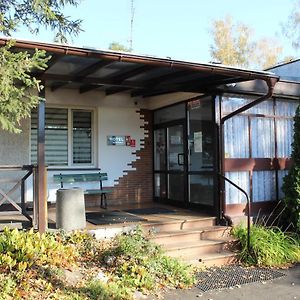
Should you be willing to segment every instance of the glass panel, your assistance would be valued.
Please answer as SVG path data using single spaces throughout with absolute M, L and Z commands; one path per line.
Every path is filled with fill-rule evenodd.
M 275 175 L 275 171 L 255 171 L 254 170 L 252 179 L 253 189 L 253 202 L 257 202 L 275 200 L 276 198 L 276 192 Z
M 191 171 L 212 170 L 214 161 L 214 149 L 213 145 L 214 135 L 214 125 L 212 121 L 212 103 L 210 98 L 208 99 L 204 99 L 193 101 L 188 103 L 189 129 L 189 151 L 190 155 L 189 160 L 189 170 Z
M 190 202 L 200 204 L 212 206 L 214 205 L 214 183 L 213 176 L 211 175 L 205 174 L 207 175 L 189 175 L 190 188 L 189 192 Z
M 279 170 L 278 173 L 278 182 L 279 194 L 279 198 L 280 200 L 284 198 L 284 194 L 282 190 L 283 181 L 285 176 L 288 175 L 288 170 Z
M 276 104 L 275 111 L 277 116 L 288 116 L 293 117 L 295 114 L 296 109 L 299 103 L 298 101 L 291 101 L 277 100 L 276 98 Z
M 280 157 L 290 157 L 292 149 L 291 145 L 293 140 L 293 119 L 277 119 L 276 122 L 277 148 L 277 156 Z
M 264 101 L 253 107 L 245 112 L 245 113 L 256 114 L 262 114 L 272 116 L 274 115 L 274 102 L 271 100 L 267 100 L 269 101 Z M 254 100 L 253 98 L 252 102 Z
M 235 96 L 228 95 L 222 97 L 222 113 L 226 113 L 224 114 L 230 113 L 247 104 L 252 101 L 249 99 L 247 99 Z
M 53 165 L 60 165 L 58 166 L 68 165 L 68 110 L 66 109 L 46 108 L 45 115 L 45 156 L 46 164 L 50 166 Z M 31 117 L 31 162 L 36 164 L 37 160 L 37 111 L 33 110 Z
M 226 171 L 225 176 L 236 184 L 243 189 L 250 195 L 250 183 L 249 172 L 227 172 Z M 225 181 L 226 200 L 226 204 L 233 204 L 246 203 L 247 201 L 245 195 L 229 183 Z
M 249 158 L 249 130 L 248 117 L 244 116 L 236 116 L 227 120 L 224 125 L 224 132 L 225 154 L 225 158 Z
M 274 125 L 274 120 L 270 118 L 251 118 L 251 126 L 252 138 L 251 136 L 252 156 L 254 158 L 266 158 L 275 156 Z
M 73 164 L 92 164 L 92 130 L 91 126 L 92 120 L 92 113 L 84 111 L 73 111 Z
M 237 95 L 230 95 L 226 94 L 228 95 L 222 97 L 222 112 L 226 114 L 230 113 L 247 104 L 257 99 L 255 97 L 243 96 L 238 97 Z M 273 102 L 274 101 L 270 100 L 269 101 L 265 101 L 249 109 L 244 112 L 246 114 L 258 114 L 273 115 L 274 113 L 273 106 Z
M 167 129 L 168 141 L 168 170 L 177 171 L 183 171 L 184 169 L 184 153 L 183 132 L 183 125 L 175 125 L 177 126 L 168 127 Z
M 185 104 L 183 103 L 176 105 L 162 109 L 159 110 L 154 113 L 154 124 L 159 124 L 171 121 L 185 119 Z
M 184 174 L 168 174 L 168 198 L 172 200 L 183 202 L 184 200 Z
M 154 169 L 157 170 L 165 170 L 166 164 L 166 158 L 165 154 L 166 149 L 165 140 L 165 134 L 166 130 L 164 129 L 158 129 L 160 130 L 155 130 L 154 135 L 154 148 L 155 146 L 154 153 Z
M 166 198 L 166 185 L 165 174 L 155 174 L 155 197 L 164 198 Z

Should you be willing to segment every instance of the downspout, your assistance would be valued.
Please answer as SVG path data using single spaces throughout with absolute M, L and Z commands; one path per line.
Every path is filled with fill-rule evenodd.
M 247 105 L 243 106 L 227 115 L 220 119 L 220 125 L 219 144 L 220 162 L 219 169 L 222 176 L 225 176 L 224 159 L 225 159 L 224 144 L 224 123 L 229 119 L 257 105 L 267 99 L 272 97 L 276 83 L 279 81 L 279 77 L 268 77 L 263 79 L 266 83 L 268 87 L 268 90 L 266 94 L 258 98 Z M 219 189 L 220 193 L 219 220 L 225 219 L 225 180 L 221 178 Z M 250 201 L 247 208 L 248 212 L 248 223 L 250 223 L 250 218 L 251 208 Z M 250 226 L 250 224 L 247 225 Z

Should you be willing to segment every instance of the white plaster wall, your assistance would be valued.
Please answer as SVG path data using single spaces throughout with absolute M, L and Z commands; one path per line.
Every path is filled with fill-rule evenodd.
M 30 140 L 30 118 L 22 121 L 21 123 L 22 133 L 18 134 L 14 134 L 0 129 L 0 165 L 11 165 L 9 164 L 18 165 L 29 164 L 30 152 L 29 148 Z
M 108 181 L 104 182 L 104 186 L 112 186 L 116 184 L 115 180 L 117 180 L 124 175 L 123 171 L 133 169 L 129 164 L 136 160 L 136 156 L 131 153 L 140 149 L 140 140 L 144 138 L 144 130 L 139 127 L 143 125 L 143 120 L 140 119 L 140 114 L 135 112 L 141 108 L 146 107 L 145 103 L 136 99 L 132 99 L 129 94 L 117 94 L 105 97 L 105 93 L 100 91 L 92 91 L 87 93 L 81 94 L 77 90 L 65 89 L 60 89 L 54 92 L 46 89 L 46 105 L 57 107 L 64 107 L 90 109 L 94 109 L 94 132 L 96 136 L 94 148 L 95 150 L 95 164 L 91 167 L 101 168 L 101 172 L 108 173 Z M 129 135 L 136 140 L 136 147 L 120 146 L 107 146 L 107 135 Z M 48 201 L 55 202 L 56 196 L 56 191 L 61 185 L 53 183 L 53 175 L 61 173 L 82 173 L 90 171 L 53 171 L 49 170 L 48 175 Z M 64 185 L 65 188 L 75 187 L 81 187 L 87 189 L 98 187 L 98 183 L 92 183 L 78 184 L 72 185 Z
M 143 120 L 140 119 L 140 114 L 136 112 L 136 109 L 130 108 L 100 107 L 98 111 L 99 113 L 99 152 L 99 165 L 103 171 L 109 173 L 109 185 L 114 185 L 114 180 L 116 180 L 124 174 L 122 170 L 129 170 L 133 168 L 127 164 L 137 159 L 131 152 L 141 149 L 140 140 L 144 138 L 144 130 L 139 127 L 143 125 Z M 130 135 L 132 139 L 136 139 L 136 147 L 120 146 L 108 146 L 106 140 L 108 135 Z
M 104 184 L 108 186 L 113 186 L 120 177 L 124 175 L 123 171 L 133 169 L 129 164 L 136 160 L 136 156 L 131 153 L 141 149 L 140 140 L 144 138 L 144 129 L 139 127 L 143 125 L 143 120 L 140 119 L 140 114 L 135 112 L 141 108 L 154 109 L 185 100 L 197 95 L 190 93 L 177 93 L 144 99 L 138 98 L 131 98 L 130 94 L 122 93 L 106 96 L 104 92 L 96 90 L 81 94 L 76 89 L 60 89 L 54 92 L 46 88 L 46 106 L 78 108 L 94 110 L 94 132 L 96 136 L 94 148 L 95 152 L 95 164 L 91 167 L 101 168 L 102 172 L 108 172 L 109 181 Z M 13 135 L 2 132 L 0 134 L 0 164 L 26 164 L 30 163 L 30 119 L 27 119 L 22 126 L 24 132 L 20 135 Z M 129 135 L 136 140 L 136 148 L 125 146 L 107 146 L 107 135 Z M 60 186 L 53 182 L 53 175 L 61 172 L 49 170 L 48 174 L 48 201 L 54 202 L 56 198 L 56 191 Z M 28 181 L 27 188 L 27 201 L 32 201 L 32 186 L 30 181 Z M 75 185 L 84 188 L 93 188 L 97 186 L 97 183 L 89 183 L 83 185 L 77 184 Z M 60 171 L 63 173 L 80 172 L 75 170 L 73 171 Z
M 22 128 L 22 133 L 18 134 L 14 134 L 4 130 L 0 130 L 0 165 L 22 165 L 29 164 L 30 156 L 30 118 L 22 120 L 20 128 Z M 5 192 L 7 192 L 28 172 L 24 171 L 0 171 L 0 188 Z M 10 197 L 20 203 L 20 187 L 14 193 L 10 194 Z M 0 194 L 0 200 L 2 197 Z

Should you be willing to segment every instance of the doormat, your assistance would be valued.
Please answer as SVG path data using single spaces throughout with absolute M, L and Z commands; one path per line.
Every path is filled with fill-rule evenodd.
M 116 211 L 113 211 L 109 212 L 104 212 L 106 213 L 98 212 L 92 212 L 86 213 L 86 218 L 88 222 L 93 224 L 96 225 L 104 225 L 115 224 L 128 223 L 133 222 L 146 221 L 146 219 L 136 216 L 130 214 L 125 212 Z
M 241 285 L 254 282 L 261 282 L 270 280 L 284 276 L 287 276 L 283 273 L 279 272 L 275 270 L 263 268 L 248 268 L 240 266 L 232 265 L 234 266 L 226 266 L 218 268 L 210 268 L 206 271 L 198 273 L 197 276 L 197 286 L 200 290 L 204 292 L 212 290 L 217 290 L 224 289 L 232 287 L 238 287 Z
M 123 210 L 126 212 L 133 214 L 147 215 L 156 214 L 172 214 L 177 212 L 174 210 L 169 209 L 161 207 L 151 207 L 149 208 L 133 209 Z

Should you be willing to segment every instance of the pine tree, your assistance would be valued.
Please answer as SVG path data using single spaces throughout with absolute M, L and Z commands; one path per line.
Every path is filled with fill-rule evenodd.
M 0 48 L 0 129 L 7 130 L 11 132 L 17 133 L 21 132 L 20 124 L 20 120 L 29 116 L 32 108 L 36 107 L 38 103 L 38 92 L 44 87 L 40 85 L 40 81 L 30 75 L 32 70 L 47 68 L 47 61 L 51 58 L 46 56 L 46 52 L 37 50 L 32 54 L 25 52 L 16 52 L 10 51 L 14 44 L 11 40 L 6 46 Z M 81 20 L 72 20 L 63 14 L 63 11 L 67 5 L 77 6 L 80 0 L 15 0 L 11 1 L 5 0 L 0 0 L 0 33 L 9 36 L 16 31 L 22 26 L 27 28 L 31 33 L 39 33 L 40 26 L 52 30 L 55 34 L 55 41 L 66 42 L 68 35 L 77 35 L 80 31 Z
M 284 201 L 285 209 L 284 213 L 285 215 L 284 222 L 285 220 L 286 225 L 293 224 L 293 225 L 297 232 L 300 232 L 300 104 L 296 111 L 294 119 L 294 131 L 292 149 L 292 153 L 293 165 L 288 174 L 284 179 L 282 189 L 285 195 Z

